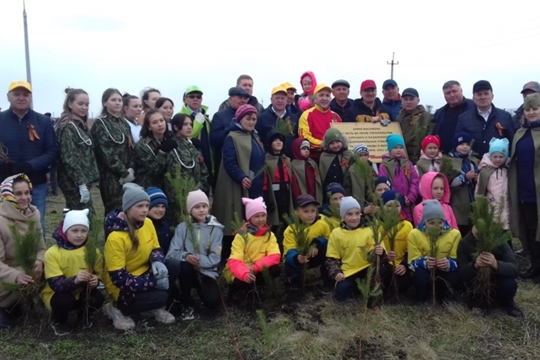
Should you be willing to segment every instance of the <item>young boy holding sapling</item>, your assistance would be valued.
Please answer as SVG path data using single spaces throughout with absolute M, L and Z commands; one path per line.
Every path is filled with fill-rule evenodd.
M 103 295 L 97 288 L 103 269 L 103 259 L 100 252 L 96 247 L 95 265 L 90 273 L 85 259 L 86 245 L 88 239 L 90 226 L 88 217 L 89 209 L 83 210 L 72 210 L 66 213 L 65 217 L 53 234 L 56 244 L 50 247 L 45 254 L 44 258 L 46 285 L 42 292 L 42 297 L 47 309 L 51 311 L 53 320 L 52 327 L 55 335 L 60 336 L 68 334 L 71 330 L 68 321 L 70 311 L 78 311 L 78 319 L 82 322 L 87 301 L 89 306 L 88 310 L 90 316 L 102 306 L 104 299 Z
M 330 183 L 326 188 L 326 192 L 329 199 L 328 203 L 322 205 L 319 209 L 321 220 L 329 225 L 331 230 L 332 230 L 340 226 L 341 220 L 339 213 L 339 205 L 341 200 L 346 194 L 344 188 L 338 183 Z
M 340 214 L 343 218 L 342 227 L 333 230 L 329 238 L 326 262 L 330 278 L 335 280 L 336 284 L 334 294 L 336 301 L 341 302 L 346 300 L 359 292 L 356 281 L 358 279 L 365 279 L 368 275 L 369 267 L 372 265 L 368 258 L 370 253 L 373 252 L 379 256 L 385 256 L 385 250 L 383 244 L 379 245 L 375 245 L 372 229 L 362 221 L 361 206 L 353 197 L 344 197 L 340 204 Z M 383 266 L 380 269 L 380 277 L 385 280 L 385 270 Z M 369 307 L 374 308 L 373 304 L 370 299 Z
M 348 148 L 348 138 L 347 140 L 337 128 L 331 128 L 326 131 L 322 145 L 323 147 L 323 151 L 319 160 L 319 167 L 324 190 L 331 183 L 336 183 L 343 184 L 344 182 L 345 174 L 349 167 L 349 162 L 353 154 Z M 324 193 L 323 196 L 324 202 L 328 202 L 328 194 Z
M 366 184 L 368 175 L 362 176 L 362 169 L 368 170 L 363 167 L 362 168 L 360 163 L 368 164 L 367 168 L 372 169 L 371 177 L 376 178 L 378 170 L 376 164 L 373 164 L 369 159 L 369 149 L 365 144 L 361 143 L 355 146 L 353 150 L 354 156 L 350 159 L 349 164 L 350 165 L 348 170 L 345 174 L 344 187 L 347 193 L 351 196 L 357 199 L 364 208 L 364 214 L 371 214 L 372 206 L 368 205 L 371 200 L 372 194 L 370 194 L 370 184 Z
M 283 260 L 285 264 L 285 270 L 289 283 L 294 286 L 298 286 L 301 282 L 305 265 L 309 269 L 319 267 L 321 276 L 324 284 L 328 280 L 328 274 L 325 265 L 328 237 L 329 239 L 331 231 L 329 224 L 320 217 L 317 210 L 319 203 L 309 194 L 299 196 L 296 200 L 296 213 L 299 219 L 302 224 L 291 223 L 286 229 L 284 235 L 284 244 Z M 299 245 L 303 247 L 309 244 L 310 249 L 306 255 L 299 252 Z M 298 244 L 301 236 L 305 237 L 304 244 Z M 302 235 L 297 233 L 304 230 L 306 233 Z
M 218 268 L 221 258 L 223 231 L 224 226 L 218 222 L 216 218 L 209 214 L 209 199 L 202 190 L 190 191 L 187 197 L 187 210 L 190 215 L 191 225 L 183 221 L 176 229 L 166 259 L 174 259 L 180 262 L 180 272 L 179 281 L 181 293 L 180 301 L 182 305 L 182 320 L 190 320 L 194 318 L 193 309 L 194 302 L 191 296 L 191 288 L 196 288 L 202 303 L 206 308 L 215 309 L 220 305 L 221 297 L 218 282 Z
M 435 135 L 428 135 L 422 140 L 421 145 L 421 154 L 420 158 L 417 162 L 415 167 L 417 171 L 420 178 L 428 172 L 437 172 L 440 170 L 442 158 L 442 154 L 440 151 L 440 140 L 439 136 Z
M 291 163 L 292 172 L 291 187 L 292 196 L 294 200 L 303 194 L 308 194 L 314 197 L 319 202 L 323 202 L 323 192 L 322 183 L 317 163 L 312 159 L 310 157 L 310 143 L 306 140 L 302 138 L 296 138 L 292 144 L 292 150 L 294 157 Z
M 453 290 L 458 289 L 460 282 L 457 267 L 457 250 L 461 237 L 459 231 L 450 227 L 446 219 L 441 205 L 438 200 L 427 200 L 423 202 L 422 220 L 416 229 L 412 230 L 408 236 L 408 255 L 409 267 L 413 273 L 412 277 L 417 301 L 425 303 L 433 288 L 433 281 L 435 281 L 435 294 L 430 294 L 440 300 L 444 300 Z

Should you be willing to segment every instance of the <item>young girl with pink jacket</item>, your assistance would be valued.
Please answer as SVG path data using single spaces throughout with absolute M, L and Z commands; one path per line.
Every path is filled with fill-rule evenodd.
M 437 200 L 440 202 L 443 209 L 446 220 L 452 228 L 458 229 L 458 225 L 453 211 L 449 204 L 451 192 L 449 182 L 444 174 L 436 172 L 428 172 L 423 175 L 420 181 L 420 190 L 424 200 Z M 423 204 L 419 204 L 414 209 L 414 223 L 416 227 L 422 219 Z

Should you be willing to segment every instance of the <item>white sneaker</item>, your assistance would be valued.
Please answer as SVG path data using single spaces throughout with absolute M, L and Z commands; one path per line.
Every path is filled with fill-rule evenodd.
M 135 328 L 135 323 L 131 317 L 125 316 L 122 314 L 120 310 L 113 306 L 112 301 L 103 306 L 103 311 L 106 316 L 113 321 L 113 324 L 117 330 L 130 330 Z
M 152 317 L 153 318 L 158 322 L 165 324 L 170 324 L 175 322 L 175 317 L 170 313 L 163 308 L 159 308 L 161 309 L 157 309 L 141 313 L 142 316 Z

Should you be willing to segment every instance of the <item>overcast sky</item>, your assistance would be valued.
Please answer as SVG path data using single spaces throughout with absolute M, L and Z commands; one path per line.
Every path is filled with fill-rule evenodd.
M 213 114 L 239 75 L 245 73 L 255 78 L 254 94 L 268 106 L 271 88 L 287 80 L 298 86 L 301 73 L 307 70 L 314 71 L 319 82 L 330 84 L 341 77 L 351 83 L 351 98 L 358 98 L 360 82 L 373 78 L 379 86 L 391 75 L 387 63 L 395 52 L 398 63 L 393 74 L 400 88 L 415 87 L 420 93 L 421 103 L 441 107 L 444 103 L 441 87 L 449 79 L 461 81 L 466 97 L 471 97 L 473 83 L 483 78 L 493 84 L 496 107 L 517 108 L 522 102 L 520 92 L 523 85 L 530 80 L 540 80 L 540 0 L 484 1 L 479 0 L 427 1 L 371 1 L 273 0 L 269 1 L 199 0 L 186 1 L 174 0 L 27 0 L 34 107 L 39 112 L 52 112 L 59 117 L 66 86 L 83 88 L 90 94 L 91 112 L 97 114 L 101 108 L 100 100 L 104 89 L 111 87 L 137 95 L 146 86 L 158 87 L 163 96 L 172 98 L 179 111 L 183 92 L 189 85 L 197 85 L 204 90 L 204 102 Z M 22 0 L 1 0 L 0 7 L 2 20 L 0 36 L 0 86 L 6 89 L 11 81 L 26 78 L 22 9 Z M 5 109 L 9 106 L 5 97 L 0 97 L 0 107 Z

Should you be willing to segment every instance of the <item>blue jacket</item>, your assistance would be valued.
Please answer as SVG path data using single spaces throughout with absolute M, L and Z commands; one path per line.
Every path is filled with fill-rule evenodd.
M 217 174 L 221 163 L 222 155 L 222 150 L 224 142 L 234 121 L 233 120 L 235 116 L 236 110 L 229 107 L 227 108 L 214 114 L 211 124 L 210 133 L 210 143 L 214 150 L 214 173 L 217 179 Z
M 46 175 L 50 168 L 57 160 L 59 153 L 56 143 L 54 128 L 49 118 L 30 109 L 21 119 L 10 109 L 0 113 L 0 138 L 8 157 L 12 162 L 17 163 L 27 162 L 32 167 L 32 171 L 28 175 L 34 186 L 46 183 Z M 33 126 L 39 138 L 30 141 L 29 126 Z M 1 174 L 3 179 L 11 174 Z M 0 163 L 4 163 L 1 159 Z
M 441 138 L 441 146 L 440 151 L 445 154 L 452 152 L 452 143 L 456 130 L 459 115 L 475 107 L 475 104 L 472 100 L 464 98 L 463 102 L 455 109 L 454 114 L 459 114 L 454 118 L 448 117 L 447 112 L 452 108 L 447 104 L 436 110 L 434 116 L 435 128 L 433 133 Z
M 353 100 L 351 99 L 347 99 L 347 104 L 343 107 L 342 107 L 337 103 L 335 99 L 332 99 L 331 103 L 330 104 L 330 109 L 339 115 L 343 122 L 353 122 L 357 121 L 351 116 L 350 109 L 352 108 L 353 104 Z
M 387 108 L 390 110 L 390 115 L 392 122 L 396 119 L 400 112 L 402 105 L 402 101 L 400 96 L 399 100 L 393 101 L 384 101 L 384 98 L 382 104 Z
M 515 131 L 510 114 L 507 112 L 492 105 L 492 109 L 489 117 L 487 123 L 479 113 L 476 106 L 460 115 L 458 121 L 456 132 L 467 132 L 474 140 L 472 151 L 478 154 L 478 158 L 482 158 L 484 154 L 489 152 L 489 143 L 492 138 L 507 138 L 511 144 Z M 500 124 L 504 129 L 500 131 L 495 125 Z
M 257 131 L 261 141 L 264 143 L 266 143 L 268 135 L 271 133 L 275 126 L 277 121 L 277 116 L 270 105 L 263 113 L 258 116 L 257 123 L 255 128 Z M 284 120 L 285 119 L 289 118 L 291 123 L 293 134 L 285 137 L 285 144 L 284 153 L 290 158 L 292 158 L 292 143 L 298 136 L 298 117 L 294 114 L 288 111 L 283 115 Z
M 258 173 L 265 164 L 266 159 L 264 149 L 255 135 L 256 131 L 251 132 L 251 144 L 252 150 L 250 156 L 250 161 L 249 166 L 250 174 L 246 174 L 239 168 L 236 151 L 233 139 L 229 137 L 226 138 L 223 145 L 223 165 L 228 175 L 236 182 L 240 184 L 245 177 L 248 177 L 251 181 L 251 186 L 248 192 L 250 198 L 254 199 L 263 195 L 264 176 L 261 174 L 255 178 L 252 177 Z M 230 127 L 230 131 L 238 131 L 245 132 L 240 125 L 235 123 Z
M 162 250 L 164 254 L 168 254 L 167 253 L 169 249 L 172 237 L 172 232 L 170 227 L 167 222 L 162 219 L 158 220 L 151 219 L 156 231 L 158 238 L 159 243 Z

